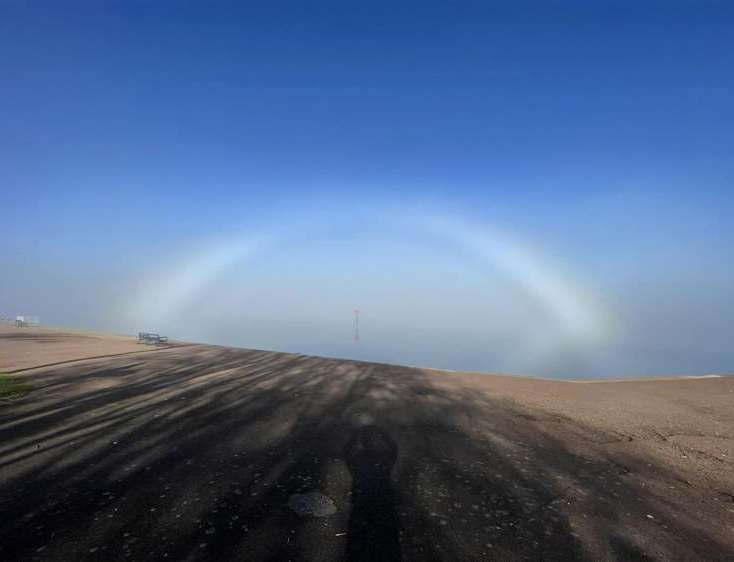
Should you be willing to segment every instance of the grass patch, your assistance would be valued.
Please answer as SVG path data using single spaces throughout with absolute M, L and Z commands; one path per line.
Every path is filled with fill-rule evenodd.
M 32 386 L 22 382 L 15 378 L 0 372 L 0 398 L 5 399 L 13 399 L 23 396 L 32 390 Z

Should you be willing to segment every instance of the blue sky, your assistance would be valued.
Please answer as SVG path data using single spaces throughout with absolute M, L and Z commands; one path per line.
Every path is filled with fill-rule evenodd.
M 732 368 L 734 157 L 734 7 L 728 2 L 491 2 L 349 3 L 43 2 L 0 2 L 0 208 L 4 225 L 0 313 L 34 313 L 51 323 L 112 330 L 161 329 L 174 336 L 241 345 L 445 367 L 564 376 L 722 372 Z M 363 340 L 356 346 L 350 339 L 351 309 L 363 309 Z

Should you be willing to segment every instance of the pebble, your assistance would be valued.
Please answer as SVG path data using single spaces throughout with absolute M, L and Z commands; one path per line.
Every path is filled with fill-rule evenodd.
M 317 517 L 324 517 L 336 513 L 337 509 L 333 500 L 329 497 L 318 492 L 311 492 L 302 494 L 293 494 L 289 499 L 288 504 L 289 508 L 298 514 L 303 516 L 308 515 L 313 515 Z

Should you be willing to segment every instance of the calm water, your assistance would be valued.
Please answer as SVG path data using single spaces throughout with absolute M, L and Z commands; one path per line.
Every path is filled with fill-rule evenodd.
M 561 351 L 539 357 L 523 353 L 522 342 L 474 341 L 468 338 L 453 342 L 429 333 L 411 338 L 381 337 L 362 322 L 359 342 L 352 341 L 347 327 L 342 341 L 330 341 L 315 334 L 290 340 L 254 335 L 250 338 L 241 338 L 233 334 L 223 333 L 195 339 L 215 344 L 290 352 L 461 371 L 472 371 L 566 379 L 591 378 L 627 378 L 647 376 L 684 376 L 732 373 L 733 357 L 722 354 L 693 353 L 685 351 L 639 349 L 633 346 L 610 349 L 590 349 Z

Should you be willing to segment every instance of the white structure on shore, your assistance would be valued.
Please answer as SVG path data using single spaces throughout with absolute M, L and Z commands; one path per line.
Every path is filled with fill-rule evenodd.
M 39 326 L 40 322 L 38 316 L 30 315 L 17 315 L 15 319 L 15 325 L 18 327 Z

